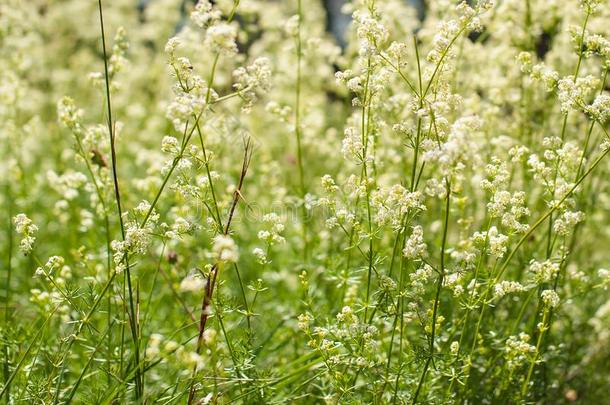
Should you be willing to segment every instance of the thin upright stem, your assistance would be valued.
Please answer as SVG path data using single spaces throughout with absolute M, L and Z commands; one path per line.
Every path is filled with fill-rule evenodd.
M 303 201 L 301 203 L 302 227 L 302 234 L 304 249 L 304 260 L 307 261 L 309 250 L 309 246 L 307 226 L 308 226 L 307 209 L 305 202 L 306 194 L 306 188 L 304 178 L 302 142 L 301 117 L 301 106 L 302 52 L 302 40 L 301 36 L 302 22 L 303 17 L 302 12 L 302 0 L 297 0 L 297 13 L 298 19 L 296 43 L 297 65 L 297 75 L 295 89 L 295 130 L 297 146 L 297 163 L 299 174 L 299 184 L 301 197 Z
M 102 0 L 98 0 L 98 4 L 102 42 L 104 65 L 105 86 L 106 94 L 108 133 L 109 131 L 112 168 L 112 176 L 119 220 L 121 231 L 122 240 L 125 241 L 126 237 L 118 178 L 117 169 L 117 162 L 115 141 L 116 135 L 113 121 L 111 100 L 110 83 L 104 26 Z M 129 298 L 130 316 L 129 317 L 134 349 L 135 366 L 136 370 L 135 377 L 135 382 L 136 388 L 135 395 L 138 403 L 143 393 L 143 388 L 141 385 L 140 370 L 139 341 L 136 320 L 129 260 L 127 253 L 125 253 L 124 260 L 127 283 Z

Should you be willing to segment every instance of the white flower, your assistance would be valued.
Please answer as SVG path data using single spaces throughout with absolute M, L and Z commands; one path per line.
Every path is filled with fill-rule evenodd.
M 353 127 L 347 127 L 344 131 L 344 138 L 342 144 L 342 153 L 346 159 L 352 159 L 358 162 L 361 162 L 363 158 L 364 148 L 361 136 L 357 130 Z
M 352 16 L 354 23 L 357 28 L 357 35 L 360 41 L 360 54 L 364 56 L 375 53 L 378 47 L 382 45 L 386 41 L 389 34 L 384 25 L 374 16 L 371 13 L 359 11 L 355 11 Z
M 330 175 L 327 174 L 322 177 L 321 182 L 322 180 L 322 185 L 324 189 L 327 193 L 332 193 L 336 192 L 339 188 L 336 184 L 334 180 Z
M 267 91 L 271 88 L 271 75 L 272 75 L 269 58 L 263 57 L 259 57 L 250 65 L 246 67 L 240 67 L 233 71 L 233 77 L 235 82 L 233 86 L 245 102 L 241 109 L 247 113 L 257 98 L 256 93 L 258 90 Z
M 408 47 L 406 43 L 400 42 L 395 42 L 395 41 L 390 44 L 387 51 L 388 55 L 393 62 L 393 67 L 399 69 L 405 67 L 407 64 L 408 50 L 407 52 Z
M 597 96 L 591 105 L 587 106 L 585 110 L 593 119 L 597 120 L 600 124 L 604 124 L 610 117 L 610 94 L 604 93 Z
M 521 71 L 525 73 L 530 73 L 532 69 L 532 55 L 528 52 L 520 52 L 517 57 L 516 59 L 519 63 L 521 66 Z
M 83 130 L 80 121 L 83 115 L 83 111 L 75 106 L 74 100 L 68 97 L 62 97 L 57 104 L 57 113 L 59 121 L 67 127 L 73 131 L 77 133 Z
M 491 254 L 497 258 L 502 258 L 506 252 L 507 248 L 508 237 L 506 235 L 500 234 L 495 226 L 492 226 L 488 232 L 489 246 Z
M 199 0 L 196 5 L 194 11 L 191 13 L 190 17 L 194 24 L 201 28 L 205 28 L 221 18 L 221 14 L 219 10 L 213 9 L 212 5 L 209 0 Z
M 206 32 L 205 45 L 210 47 L 215 51 L 227 55 L 231 55 L 238 52 L 237 45 L 235 41 L 237 33 L 235 27 L 229 24 L 219 23 L 208 28 Z
M 420 257 L 427 257 L 427 247 L 424 241 L 423 236 L 423 228 L 418 225 L 413 228 L 412 233 L 406 241 L 405 246 L 403 250 L 403 255 L 408 258 L 413 259 Z
M 557 294 L 554 290 L 545 290 L 541 292 L 541 297 L 545 305 L 549 307 L 550 308 L 555 308 L 559 306 L 560 300 L 559 296 Z
M 528 343 L 531 339 L 529 335 L 525 333 L 520 333 L 519 336 L 511 336 L 507 339 L 505 347 L 505 354 L 509 368 L 513 369 L 521 365 L 529 359 L 530 355 L 536 351 L 536 347 Z
M 198 274 L 194 273 L 189 275 L 182 280 L 180 284 L 180 291 L 185 292 L 198 292 L 203 291 L 205 286 L 205 282 Z
M 420 192 L 411 192 L 398 183 L 387 188 L 382 188 L 373 192 L 371 196 L 371 204 L 376 210 L 375 221 L 379 224 L 384 224 L 388 223 L 395 229 L 400 229 L 403 225 L 403 218 L 408 212 L 422 211 L 426 209 L 422 202 L 422 197 Z
M 559 269 L 559 265 L 548 260 L 540 262 L 533 260 L 530 263 L 529 270 L 533 273 L 535 281 L 540 283 L 549 281 L 558 273 Z
M 298 328 L 304 331 L 308 331 L 312 320 L 312 318 L 309 314 L 305 313 L 306 314 L 300 314 L 298 317 Z
M 281 221 L 281 218 L 277 214 L 273 213 L 265 214 L 262 219 L 267 229 L 258 232 L 258 238 L 265 242 L 269 245 L 273 245 L 279 243 L 284 243 L 285 241 L 284 237 L 280 234 L 284 231 L 284 225 Z
M 574 76 L 568 76 L 559 80 L 557 86 L 557 96 L 561 104 L 561 111 L 565 114 L 570 110 L 579 108 L 586 105 L 585 101 L 589 93 L 596 88 L 598 79 L 590 75 L 574 80 Z
M 496 298 L 501 298 L 508 294 L 521 292 L 526 290 L 524 286 L 518 282 L 512 281 L 502 281 L 494 286 L 494 291 Z
M 165 46 L 164 51 L 168 56 L 169 62 L 172 63 L 175 59 L 175 52 L 178 47 L 180 44 L 180 40 L 176 37 L 171 37 L 167 42 Z
M 179 142 L 178 139 L 172 136 L 165 136 L 162 140 L 162 145 L 161 150 L 164 152 L 174 154 L 178 154 L 180 150 L 179 146 Z
M 299 15 L 292 15 L 286 22 L 284 26 L 284 29 L 288 35 L 292 37 L 296 37 L 298 34 L 299 27 L 300 21 Z
M 185 123 L 194 116 L 199 116 L 206 105 L 206 97 L 200 94 L 180 92 L 168 106 L 166 110 L 166 115 L 172 122 L 176 131 L 184 131 Z
M 151 205 L 147 200 L 143 200 L 134 208 L 134 212 L 139 215 L 146 215 L 149 211 L 151 207 Z
M 234 241 L 230 236 L 226 235 L 217 235 L 213 240 L 213 245 L 212 252 L 215 259 L 220 262 L 230 262 L 234 263 L 238 261 L 238 248 Z
M 257 261 L 261 264 L 263 264 L 267 263 L 267 258 L 265 253 L 263 249 L 257 247 L 252 250 L 252 254 L 256 257 Z
M 29 254 L 32 250 L 36 239 L 35 235 L 38 230 L 38 228 L 25 214 L 21 213 L 16 215 L 13 219 L 13 224 L 14 222 L 16 232 L 22 236 L 20 243 L 20 249 L 25 255 Z
M 457 341 L 453 341 L 450 346 L 450 350 L 453 355 L 457 354 L 459 350 L 459 342 Z

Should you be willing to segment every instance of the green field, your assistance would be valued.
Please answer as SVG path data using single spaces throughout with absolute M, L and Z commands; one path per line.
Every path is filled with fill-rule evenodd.
M 0 0 L 0 404 L 33 404 L 610 404 L 610 89 L 610 4 L 604 0 L 484 0 L 460 3 L 452 0 L 354 0 L 341 6 L 346 28 L 341 30 L 333 0 Z

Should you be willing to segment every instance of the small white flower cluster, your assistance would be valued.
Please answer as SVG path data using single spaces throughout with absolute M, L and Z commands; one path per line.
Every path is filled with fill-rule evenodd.
M 359 322 L 358 318 L 350 306 L 344 306 L 336 316 L 337 322 L 326 327 L 316 327 L 311 329 L 312 316 L 306 313 L 298 316 L 298 326 L 309 338 L 308 346 L 316 350 L 325 358 L 327 367 L 333 368 L 342 365 L 348 367 L 355 367 L 359 369 L 372 367 L 378 364 L 375 354 L 378 349 L 378 342 L 376 338 L 379 333 L 378 329 L 374 326 Z
M 114 38 L 114 43 L 112 49 L 112 53 L 109 59 L 108 64 L 108 73 L 110 78 L 112 78 L 122 70 L 126 63 L 125 53 L 129 47 L 129 44 L 126 38 L 126 32 L 124 27 L 118 27 L 117 31 Z
M 335 180 L 329 174 L 325 174 L 321 179 L 322 186 L 326 193 L 331 194 L 335 193 L 339 188 L 336 184 Z
M 532 259 L 529 264 L 529 270 L 532 274 L 536 283 L 538 284 L 551 281 L 554 276 L 559 272 L 559 264 L 553 262 L 549 260 L 546 260 L 542 262 L 537 261 Z
M 301 17 L 297 14 L 296 14 L 289 17 L 284 25 L 284 30 L 288 36 L 293 37 L 297 37 L 299 33 L 299 26 L 301 22 Z
M 65 259 L 60 256 L 51 256 L 43 267 L 38 267 L 36 270 L 36 276 L 42 276 L 52 278 L 54 282 L 58 285 L 64 285 L 65 281 L 72 278 L 72 272 L 70 266 L 65 265 Z
M 203 291 L 205 286 L 205 282 L 201 276 L 198 272 L 195 271 L 185 277 L 180 283 L 179 289 L 183 292 L 193 292 L 195 293 Z
M 610 285 L 610 270 L 604 268 L 600 268 L 597 272 L 598 277 L 601 279 L 601 283 L 604 287 L 605 288 Z
M 255 247 L 254 249 L 253 247 L 252 253 L 255 257 L 258 263 L 261 264 L 265 264 L 269 263 L 269 261 L 267 257 L 267 255 L 263 249 L 259 247 Z
M 213 7 L 212 3 L 208 0 L 199 0 L 190 15 L 191 20 L 194 24 L 200 28 L 206 28 L 220 20 L 222 16 L 221 12 L 217 9 Z
M 117 273 L 122 273 L 126 267 L 125 259 L 131 254 L 140 255 L 146 253 L 152 241 L 153 228 L 159 218 L 158 214 L 153 212 L 148 221 L 144 227 L 139 226 L 136 222 L 129 222 L 125 224 L 125 237 L 124 241 L 114 240 L 111 243 L 111 248 L 113 251 L 113 260 L 115 264 Z M 148 211 L 148 202 L 143 202 L 138 207 L 135 212 L 143 213 Z
M 406 43 L 401 42 L 393 41 L 387 49 L 387 56 L 390 61 L 393 68 L 399 71 L 403 68 L 407 66 L 408 62 L 408 47 Z
M 215 52 L 226 55 L 233 55 L 238 51 L 236 42 L 237 32 L 235 27 L 229 23 L 226 23 L 221 20 L 223 14 L 208 0 L 200 0 L 196 5 L 190 16 L 191 20 L 196 26 L 205 30 L 204 46 L 211 48 Z
M 244 102 L 242 109 L 243 112 L 249 112 L 253 104 L 257 99 L 257 91 L 268 91 L 271 87 L 272 70 L 269 59 L 265 57 L 259 57 L 246 67 L 240 67 L 233 71 L 233 78 L 235 82 L 232 87 L 237 91 Z
M 531 358 L 531 357 L 536 351 L 536 347 L 530 344 L 531 337 L 527 334 L 522 332 L 517 336 L 510 336 L 507 340 L 505 346 L 505 355 L 509 369 L 513 370 L 522 365 Z
M 356 162 L 360 163 L 364 161 L 364 145 L 362 141 L 362 137 L 359 132 L 356 128 L 351 126 L 344 129 L 344 137 L 342 143 L 342 151 L 343 155 L 346 160 L 352 159 Z
M 357 316 L 354 313 L 351 307 L 349 306 L 344 306 L 341 311 L 341 312 L 336 315 L 337 320 L 342 323 L 349 324 L 353 324 L 357 322 L 358 320 Z
M 515 281 L 502 281 L 494 285 L 494 296 L 499 299 L 503 297 L 508 294 L 518 293 L 526 290 L 526 287 L 520 283 Z
M 499 259 L 503 257 L 506 252 L 507 248 L 507 244 L 509 239 L 508 236 L 504 235 L 499 232 L 495 226 L 492 226 L 487 234 L 489 245 L 490 253 L 495 257 Z
M 527 225 L 518 221 L 523 217 L 529 215 L 529 209 L 524 206 L 525 201 L 525 193 L 520 191 L 513 194 L 505 190 L 500 190 L 495 192 L 487 206 L 489 214 L 493 218 L 501 217 L 501 223 L 512 231 L 519 232 L 523 232 L 527 229 Z
M 63 174 L 59 175 L 53 170 L 49 170 L 46 174 L 48 184 L 59 194 L 66 200 L 73 200 L 78 196 L 80 188 L 87 184 L 87 177 L 84 173 L 69 171 Z
M 560 299 L 557 293 L 553 290 L 547 290 L 549 289 L 542 291 L 541 296 L 541 298 L 545 306 L 552 309 L 559 307 Z
M 545 65 L 544 61 L 533 66 L 532 55 L 528 52 L 520 52 L 516 58 L 520 66 L 522 72 L 530 75 L 531 78 L 535 80 L 543 83 L 547 91 L 551 91 L 555 89 L 559 80 L 559 73 Z
M 450 345 L 450 350 L 451 354 L 456 355 L 458 354 L 460 347 L 460 345 L 458 341 L 452 341 L 452 342 Z
M 82 109 L 78 109 L 75 104 L 73 99 L 69 97 L 62 97 L 57 104 L 57 115 L 60 122 L 71 130 L 76 134 L 80 134 L 83 130 L 81 122 L 83 114 Z
M 378 106 L 382 100 L 383 91 L 389 85 L 391 76 L 391 70 L 385 67 L 379 67 L 380 65 L 376 63 L 375 67 L 362 68 L 359 74 L 349 69 L 342 71 L 335 72 L 335 79 L 337 84 L 345 86 L 355 96 L 352 100 L 352 106 L 356 107 L 371 106 Z M 357 114 L 353 115 L 354 121 L 356 120 Z M 349 134 L 345 134 L 346 138 Z M 368 142 L 371 143 L 370 139 Z
M 590 56 L 594 54 L 600 56 L 604 61 L 605 66 L 610 66 L 610 40 L 609 40 L 601 35 L 595 34 L 590 34 L 586 32 L 583 40 L 584 52 L 584 56 Z M 574 33 L 572 38 L 580 38 L 580 31 L 576 31 L 574 36 Z
M 172 122 L 176 131 L 184 131 L 187 121 L 192 118 L 200 116 L 203 112 L 206 106 L 206 98 L 202 88 L 200 92 L 193 89 L 193 93 L 187 92 L 179 92 L 175 97 L 173 101 L 168 105 L 166 113 L 167 118 Z
M 236 42 L 237 31 L 234 26 L 226 23 L 218 23 L 208 28 L 207 27 L 204 45 L 212 49 L 219 54 L 230 55 L 236 54 L 238 50 Z
M 464 287 L 462 283 L 463 279 L 464 272 L 460 271 L 449 270 L 447 272 L 442 285 L 452 291 L 454 296 L 457 297 L 464 293 Z
M 432 45 L 433 49 L 427 54 L 426 59 L 432 63 L 439 63 L 442 58 L 451 57 L 451 53 L 450 46 L 464 30 L 477 32 L 481 30 L 481 24 L 479 15 L 486 10 L 492 7 L 491 2 L 478 2 L 476 9 L 471 7 L 468 2 L 462 1 L 455 7 L 458 14 L 458 18 L 440 22 L 437 27 L 436 32 L 432 40 Z
M 480 158 L 478 151 L 481 146 L 477 139 L 477 134 L 482 125 L 482 120 L 476 116 L 465 116 L 458 119 L 452 124 L 447 140 L 438 147 L 436 144 L 429 150 L 424 153 L 424 160 L 439 165 L 439 174 L 446 178 L 452 178 L 457 179 L 461 177 L 461 173 L 470 165 L 476 164 Z
M 289 122 L 290 118 L 292 115 L 292 108 L 288 105 L 281 105 L 275 101 L 269 101 L 265 106 L 265 111 L 266 111 L 278 117 L 280 121 L 285 123 Z
M 208 84 L 201 76 L 194 73 L 194 68 L 190 61 L 187 57 L 177 57 L 176 52 L 181 43 L 178 37 L 172 37 L 168 41 L 165 47 L 168 63 L 177 80 L 177 84 L 172 87 L 175 94 L 174 100 L 166 107 L 166 116 L 173 124 L 176 131 L 183 132 L 188 120 L 201 116 L 205 110 L 208 103 L 214 102 L 218 96 L 214 90 L 209 88 Z
M 164 232 L 164 236 L 168 239 L 173 240 L 179 239 L 186 235 L 192 234 L 196 230 L 197 226 L 193 223 L 182 217 L 178 216 L 175 219 L 170 228 Z
M 568 76 L 559 80 L 557 84 L 557 96 L 561 105 L 561 111 L 565 114 L 572 110 L 581 109 L 585 109 L 587 104 L 586 100 L 587 100 L 589 96 L 598 86 L 599 79 L 591 75 L 580 77 L 576 79 L 572 76 Z
M 360 229 L 360 223 L 357 218 L 354 212 L 348 210 L 344 208 L 340 208 L 335 211 L 333 216 L 329 217 L 326 221 L 326 225 L 329 229 L 333 229 L 338 226 L 342 226 L 344 228 L 351 227 L 355 229 Z
M 145 358 L 149 361 L 155 360 L 164 357 L 164 361 L 171 360 L 175 361 L 179 367 L 186 367 L 191 368 L 194 366 L 201 367 L 204 362 L 203 356 L 194 351 L 188 349 L 184 346 L 173 340 L 167 338 L 163 335 L 158 333 L 154 333 L 149 336 L 145 352 Z M 207 328 L 203 336 L 203 341 L 207 348 L 215 339 L 215 331 Z M 168 357 L 173 354 L 173 357 Z
M 258 238 L 262 241 L 264 241 L 267 245 L 271 246 L 275 244 L 284 243 L 285 241 L 284 237 L 280 234 L 284 231 L 284 225 L 281 220 L 280 216 L 275 213 L 270 213 L 263 216 L 262 220 L 266 225 L 266 229 L 258 232 Z
M 605 1 L 603 0 L 581 0 L 580 3 L 581 7 L 588 12 L 588 13 L 593 14 L 598 10 L 599 5 L 603 3 Z
M 414 272 L 409 275 L 411 282 L 411 286 L 414 294 L 418 295 L 424 292 L 426 288 L 428 283 L 432 278 L 434 273 L 432 268 L 429 264 L 425 264 L 420 267 Z
M 508 236 L 501 234 L 495 226 L 491 226 L 488 231 L 475 232 L 471 238 L 473 244 L 479 248 L 485 248 L 488 246 L 491 254 L 498 259 L 503 257 L 507 250 Z
M 584 221 L 585 217 L 584 213 L 580 211 L 572 211 L 566 210 L 558 217 L 554 221 L 553 226 L 553 230 L 559 235 L 563 236 L 567 236 L 575 227 L 580 222 Z
M 388 37 L 388 31 L 380 21 L 374 10 L 368 9 L 366 11 L 362 10 L 356 10 L 352 15 L 360 45 L 359 52 L 361 56 L 367 56 L 375 54 L 379 48 L 383 46 Z
M 544 187 L 544 191 L 550 199 L 547 203 L 551 208 L 558 204 L 558 200 L 564 197 L 569 191 L 572 186 L 572 182 L 577 174 L 577 170 L 580 164 L 582 153 L 580 149 L 574 142 L 570 141 L 563 142 L 559 137 L 552 136 L 543 138 L 542 143 L 544 150 L 542 155 L 545 160 L 541 160 L 539 156 L 535 154 L 529 156 L 527 163 L 534 175 L 534 179 L 540 182 Z M 572 200 L 566 200 L 567 205 L 572 204 Z
M 406 239 L 404 248 L 403 249 L 403 254 L 405 258 L 414 259 L 423 258 L 427 257 L 427 247 L 423 237 L 423 228 L 418 225 L 412 228 L 412 232 L 410 236 Z
M 313 319 L 310 314 L 306 313 L 298 315 L 298 324 L 297 324 L 299 329 L 306 332 L 310 330 L 310 325 Z
M 164 339 L 163 335 L 156 333 L 150 334 L 145 352 L 145 358 L 150 361 L 158 357 L 161 352 L 160 345 Z
M 371 193 L 371 206 L 376 209 L 375 218 L 375 222 L 379 225 L 389 224 L 393 229 L 400 229 L 403 225 L 404 216 L 408 213 L 413 213 L 419 211 L 424 211 L 426 208 L 423 202 L 422 196 L 420 192 L 409 192 L 406 188 L 399 184 L 395 184 L 387 188 L 381 188 Z
M 162 140 L 162 144 L 161 148 L 162 152 L 168 153 L 172 155 L 172 156 L 176 156 L 179 155 L 181 149 L 180 146 L 178 139 L 172 136 L 164 136 Z
M 486 175 L 486 179 L 481 180 L 480 185 L 485 190 L 493 193 L 503 188 L 507 185 L 510 178 L 510 174 L 507 168 L 507 164 L 505 161 L 501 161 L 496 155 L 491 158 L 491 163 L 487 164 L 485 168 Z M 495 215 L 497 218 L 499 215 Z
M 30 253 L 36 240 L 35 234 L 38 232 L 38 228 L 32 221 L 32 220 L 22 213 L 20 213 L 13 218 L 13 222 L 15 226 L 16 231 L 22 238 L 20 242 L 20 250 L 26 255 Z
M 450 44 L 462 29 L 457 20 L 450 20 L 446 21 L 443 21 L 438 24 L 436 32 L 432 42 L 433 49 L 426 55 L 426 60 L 431 63 L 438 63 L 443 55 L 446 55 L 449 49 Z
M 591 104 L 584 107 L 585 112 L 591 117 L 603 125 L 610 119 L 610 94 L 606 93 L 601 93 L 603 94 L 598 95 Z
M 212 256 L 217 262 L 224 263 L 236 263 L 239 257 L 238 252 L 238 248 L 234 240 L 230 236 L 226 235 L 218 235 L 213 238 Z
M 39 306 L 43 311 L 47 312 L 53 309 L 54 307 L 59 306 L 57 310 L 59 312 L 65 314 L 69 313 L 70 309 L 69 305 L 60 305 L 64 300 L 60 292 L 55 290 L 51 291 L 43 291 L 37 288 L 29 290 L 31 295 L 29 301 Z

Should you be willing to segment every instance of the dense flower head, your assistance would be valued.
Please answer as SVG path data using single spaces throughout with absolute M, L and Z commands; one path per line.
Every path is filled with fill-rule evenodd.
M 32 221 L 32 220 L 22 213 L 16 215 L 13 219 L 15 230 L 22 238 L 20 242 L 20 248 L 23 253 L 26 254 L 30 253 L 36 240 L 36 235 L 38 228 Z
M 214 258 L 219 262 L 237 262 L 238 258 L 238 248 L 235 242 L 230 236 L 226 235 L 219 235 L 214 238 L 213 242 L 212 253 Z

